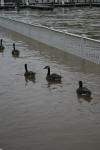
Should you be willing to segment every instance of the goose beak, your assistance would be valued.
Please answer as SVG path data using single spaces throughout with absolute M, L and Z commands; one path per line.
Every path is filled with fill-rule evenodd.
M 49 66 L 45 66 L 44 69 L 46 69 L 51 68 Z

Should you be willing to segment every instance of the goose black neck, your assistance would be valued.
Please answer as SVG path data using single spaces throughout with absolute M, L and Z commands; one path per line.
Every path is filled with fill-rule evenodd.
M 48 68 L 48 71 L 47 75 L 50 75 L 50 68 Z
M 15 44 L 13 44 L 13 50 L 15 50 Z
M 83 85 L 82 81 L 79 81 L 79 87 L 82 88 L 83 86 Z
M 25 66 L 25 71 L 28 72 L 27 65 L 26 63 Z
M 0 46 L 2 46 L 2 38 L 1 41 Z

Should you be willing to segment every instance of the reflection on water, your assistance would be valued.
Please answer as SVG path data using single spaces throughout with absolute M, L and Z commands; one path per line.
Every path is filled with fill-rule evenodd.
M 79 58 L 75 56 L 62 52 L 54 48 L 32 40 L 25 37 L 9 31 L 2 28 L 0 28 L 0 38 L 3 38 L 4 40 L 5 49 L 3 55 L 0 52 L 0 147 L 4 149 L 10 150 L 12 149 L 17 150 L 21 149 L 50 150 L 60 150 L 63 148 L 64 150 L 69 149 L 84 149 L 99 150 L 100 144 L 99 140 L 100 138 L 100 131 L 99 133 L 100 125 L 100 66 Z M 62 75 L 63 76 L 61 84 L 51 84 L 46 81 L 46 73 L 43 68 L 47 65 L 52 66 L 52 71 Z M 82 80 L 88 88 L 92 91 L 93 95 L 91 100 L 88 100 L 77 97 L 76 90 L 78 86 L 78 80 Z M 24 78 L 24 71 L 25 73 L 24 65 L 25 63 L 30 65 L 32 71 L 36 72 L 36 78 L 35 83 Z M 15 42 L 17 46 L 21 53 L 19 58 L 14 59 L 11 54 L 12 50 L 12 43 Z
M 55 8 L 54 11 L 48 11 L 30 10 L 21 10 L 20 12 L 12 11 L 0 11 L 1 15 L 7 17 L 25 22 L 29 23 L 30 24 L 36 24 L 54 28 L 64 32 L 69 32 L 77 34 L 95 39 L 99 39 L 100 41 L 100 9 L 99 7 L 95 8 L 97 7 L 90 8 L 88 7 L 82 8 L 74 7 L 72 8 Z
M 82 100 L 84 100 L 88 102 L 91 102 L 92 98 L 93 97 L 81 96 L 77 94 L 77 97 L 80 103 L 82 103 L 81 99 Z
M 4 47 L 3 49 L 0 45 L 0 53 L 3 53 L 4 51 Z
M 12 54 L 12 57 L 16 59 L 17 58 L 19 58 L 19 54 Z
M 25 86 L 29 85 L 28 84 L 28 82 L 36 83 L 35 82 L 35 77 L 34 79 L 32 78 L 25 77 L 25 83 L 26 81 Z

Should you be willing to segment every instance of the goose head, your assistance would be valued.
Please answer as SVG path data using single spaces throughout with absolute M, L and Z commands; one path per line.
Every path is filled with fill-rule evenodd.
M 44 69 L 50 69 L 50 66 L 45 66 Z

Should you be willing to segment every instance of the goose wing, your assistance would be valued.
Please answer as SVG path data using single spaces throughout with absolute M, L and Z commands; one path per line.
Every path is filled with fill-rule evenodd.
M 50 75 L 52 78 L 61 78 L 61 76 L 57 74 L 54 73 Z
M 90 95 L 91 95 L 91 92 L 88 88 L 84 87 L 83 88 L 83 94 Z
M 35 72 L 29 71 L 27 73 L 26 71 L 24 75 L 27 77 L 31 78 L 35 77 Z
M 81 87 L 83 88 L 78 88 L 77 90 L 77 94 L 83 95 L 86 96 L 90 96 L 91 95 L 91 91 L 87 88 L 85 87 Z
M 34 76 L 35 74 L 35 72 L 30 71 L 27 73 L 31 76 Z

